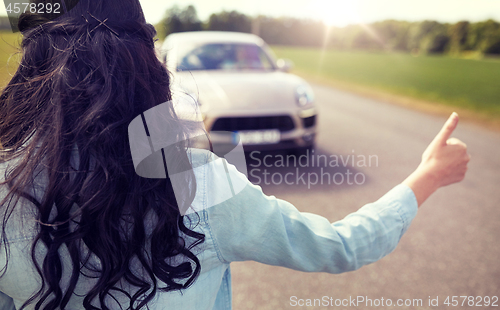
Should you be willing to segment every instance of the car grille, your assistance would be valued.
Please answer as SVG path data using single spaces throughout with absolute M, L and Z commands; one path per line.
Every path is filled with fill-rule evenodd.
M 308 117 L 303 119 L 303 124 L 304 128 L 306 128 L 313 127 L 316 123 L 316 115 L 312 115 L 314 116 Z
M 293 130 L 295 126 L 293 120 L 290 116 L 266 116 L 264 117 L 244 117 L 224 118 L 220 118 L 215 121 L 212 127 L 211 131 L 233 131 L 256 130 L 278 129 L 282 132 Z

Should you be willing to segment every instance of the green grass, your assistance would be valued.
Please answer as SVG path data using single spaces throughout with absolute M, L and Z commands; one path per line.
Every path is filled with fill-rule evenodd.
M 500 118 L 500 61 L 496 59 L 486 59 L 478 60 L 453 58 L 442 56 L 421 56 L 415 57 L 407 54 L 391 53 L 380 53 L 336 51 L 330 50 L 323 52 L 319 49 L 274 46 L 273 50 L 279 58 L 288 58 L 294 62 L 293 72 L 306 77 L 311 77 L 329 81 L 333 83 L 344 83 L 361 86 L 390 93 L 453 106 L 486 114 L 495 118 Z
M 20 36 L 18 33 L 14 34 L 12 32 L 2 31 L 0 33 L 0 88 L 3 88 L 6 84 L 11 78 L 11 76 L 15 71 L 18 65 L 18 60 L 17 56 L 12 56 L 17 52 L 20 41 Z

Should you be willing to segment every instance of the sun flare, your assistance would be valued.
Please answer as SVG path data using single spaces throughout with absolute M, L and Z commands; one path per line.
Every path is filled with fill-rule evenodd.
M 331 26 L 335 26 L 342 27 L 347 25 L 352 24 L 360 23 L 360 19 L 356 11 L 356 1 L 352 0 L 316 0 L 312 3 L 315 16 L 313 17 L 321 19 L 326 25 Z

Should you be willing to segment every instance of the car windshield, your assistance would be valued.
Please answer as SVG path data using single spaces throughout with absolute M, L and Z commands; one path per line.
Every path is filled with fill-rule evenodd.
M 177 68 L 178 71 L 205 70 L 225 70 L 229 71 L 240 70 L 274 70 L 274 66 L 269 55 L 259 46 L 254 44 L 228 43 L 213 43 L 189 48 L 185 48 L 179 55 L 179 64 Z

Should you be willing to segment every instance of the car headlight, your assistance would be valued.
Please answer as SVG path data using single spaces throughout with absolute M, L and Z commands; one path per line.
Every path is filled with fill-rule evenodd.
M 314 101 L 314 94 L 310 86 L 308 85 L 301 85 L 296 88 L 295 93 L 296 100 L 297 104 L 301 107 L 303 107 L 310 104 Z

